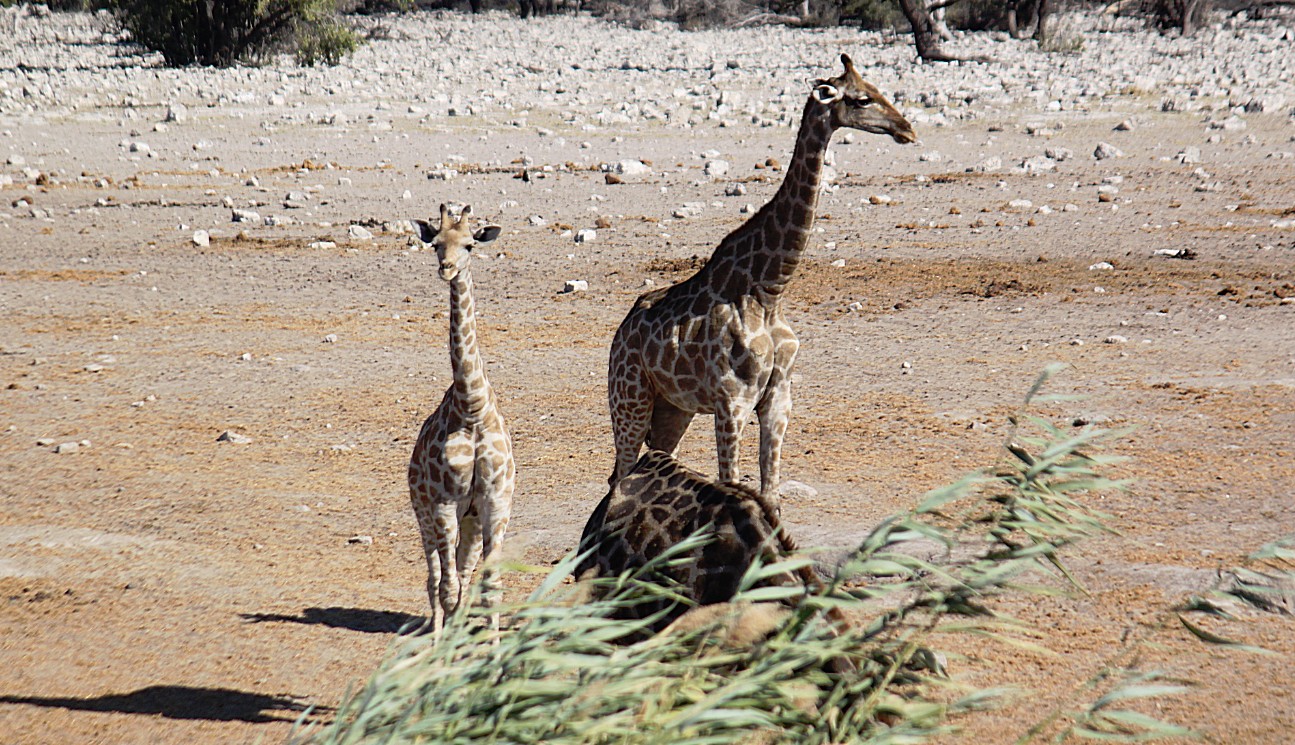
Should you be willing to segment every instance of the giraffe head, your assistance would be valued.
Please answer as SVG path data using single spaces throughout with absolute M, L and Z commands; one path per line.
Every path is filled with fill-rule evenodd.
M 816 81 L 812 94 L 813 98 L 829 110 L 833 129 L 848 127 L 871 133 L 889 135 L 898 144 L 908 144 L 917 140 L 911 125 L 877 88 L 863 79 L 856 70 L 849 56 L 842 53 L 841 58 L 845 71 L 835 78 Z
M 486 224 L 474 232 L 470 228 L 471 206 L 465 205 L 456 219 L 445 204 L 441 204 L 439 228 L 435 228 L 430 221 L 417 220 L 420 240 L 426 244 L 431 244 L 436 252 L 439 264 L 439 276 L 446 281 L 452 281 L 470 262 L 472 249 L 477 245 L 487 243 L 496 239 L 501 231 L 500 226 Z

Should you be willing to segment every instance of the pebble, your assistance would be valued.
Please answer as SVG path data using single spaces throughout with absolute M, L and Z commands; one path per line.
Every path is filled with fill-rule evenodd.
M 249 444 L 253 441 L 250 437 L 234 431 L 228 430 L 221 433 L 216 440 L 219 442 L 228 442 L 234 444 Z
M 567 294 L 571 293 L 584 292 L 588 290 L 588 282 L 585 280 L 566 280 L 563 288 L 562 293 Z
M 55 448 L 54 452 L 61 454 L 78 452 L 81 446 L 79 442 L 73 441 L 59 443 Z
M 322 342 L 331 344 L 338 342 L 338 335 L 331 333 L 323 337 Z
M 1089 271 L 1105 271 L 1112 270 L 1116 267 L 1109 262 L 1103 261 L 1091 265 L 1088 267 Z
M 232 222 L 262 223 L 262 219 L 259 213 L 250 210 L 234 209 L 232 212 Z
M 1051 171 L 1056 169 L 1057 161 L 1046 155 L 1036 155 L 1024 160 L 1021 166 L 1026 173 L 1038 173 Z
M 1122 344 L 1127 343 L 1128 340 L 1127 337 L 1120 335 L 1110 335 L 1104 339 L 1104 343 L 1109 344 Z
M 315 241 L 308 244 L 308 247 L 314 249 L 333 249 L 337 247 L 336 243 L 332 241 Z
M 711 160 L 706 162 L 703 170 L 706 175 L 713 178 L 726 175 L 730 169 L 730 165 L 726 160 Z
M 579 230 L 575 233 L 574 240 L 577 243 L 587 243 L 594 242 L 597 238 L 597 234 L 596 230 L 588 228 L 584 228 Z
M 347 544 L 360 545 L 372 545 L 374 540 L 372 536 L 368 535 L 354 535 L 347 539 Z
M 372 232 L 363 226 L 357 225 L 350 225 L 348 229 L 348 236 L 353 240 L 357 240 L 366 241 L 370 240 L 374 237 Z
M 210 233 L 206 230 L 195 230 L 192 235 L 192 242 L 197 246 L 202 247 L 206 247 L 210 245 Z

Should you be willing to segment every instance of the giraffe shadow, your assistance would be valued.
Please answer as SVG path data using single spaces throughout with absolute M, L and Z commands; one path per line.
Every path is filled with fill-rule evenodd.
M 0 695 L 0 703 L 20 704 L 80 711 L 103 712 L 162 716 L 169 719 L 188 720 L 237 721 L 251 723 L 296 722 L 309 707 L 289 697 L 268 695 L 232 689 L 160 685 L 146 687 L 132 692 L 81 698 L 73 697 L 47 697 Z M 332 711 L 327 707 L 312 707 L 311 712 Z
M 355 608 L 330 607 L 326 608 L 310 607 L 295 615 L 268 613 L 244 613 L 239 615 L 248 623 L 276 622 L 326 626 L 333 628 L 340 628 L 365 633 L 414 633 L 426 624 L 427 617 L 398 612 Z

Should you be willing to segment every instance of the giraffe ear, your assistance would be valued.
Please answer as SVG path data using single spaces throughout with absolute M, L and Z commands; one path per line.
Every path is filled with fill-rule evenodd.
M 477 230 L 473 237 L 477 243 L 488 243 L 493 241 L 498 237 L 502 230 L 500 226 L 494 225 L 486 225 Z
M 415 219 L 414 222 L 419 240 L 425 244 L 431 243 L 435 238 L 437 231 L 429 221 Z
M 858 74 L 851 59 L 847 54 L 843 53 L 841 55 L 841 61 L 847 73 L 853 73 Z
M 815 100 L 822 104 L 828 104 L 836 102 L 842 98 L 842 94 L 838 88 L 828 83 L 820 82 L 813 90 L 811 94 Z

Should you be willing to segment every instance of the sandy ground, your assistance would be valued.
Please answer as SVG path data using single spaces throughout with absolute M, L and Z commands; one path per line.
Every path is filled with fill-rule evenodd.
M 373 240 L 351 240 L 346 228 L 433 214 L 441 201 L 469 202 L 505 232 L 474 268 L 484 354 L 513 433 L 519 477 L 508 553 L 544 566 L 571 549 L 613 463 L 604 389 L 607 341 L 644 285 L 676 281 L 778 186 L 782 172 L 756 166 L 790 157 L 794 131 L 773 127 L 566 131 L 558 120 L 543 132 L 461 117 L 348 135 L 305 123 L 276 130 L 272 150 L 255 145 L 256 121 L 213 108 L 179 129 L 145 133 L 154 150 L 185 149 L 201 135 L 220 152 L 199 170 L 133 157 L 119 146 L 130 127 L 110 115 L 6 119 L 7 134 L 63 179 L 3 187 L 6 218 L 0 267 L 0 743 L 277 742 L 305 705 L 330 706 L 377 665 L 401 624 L 426 613 L 425 572 L 403 474 L 417 429 L 447 385 L 446 293 L 430 254 L 375 226 Z M 1282 113 L 1249 115 L 1247 129 L 1210 144 L 1200 115 L 1161 111 L 1135 95 L 1103 101 L 1084 112 L 1011 111 L 919 131 L 922 143 L 905 148 L 862 133 L 835 148 L 839 186 L 820 203 L 820 233 L 786 303 L 801 343 L 783 473 L 816 493 L 784 501 L 783 513 L 801 544 L 844 547 L 928 490 L 995 460 L 1011 414 L 1038 372 L 1055 360 L 1069 365 L 1052 390 L 1086 397 L 1044 410 L 1051 417 L 1137 427 L 1118 447 L 1131 488 L 1101 501 L 1119 532 L 1073 550 L 1068 562 L 1087 595 L 1005 602 L 1004 609 L 1037 626 L 1048 653 L 955 641 L 951 675 L 971 685 L 1019 685 L 1027 691 L 1009 711 L 969 718 L 966 741 L 1009 742 L 1052 711 L 1093 699 L 1082 684 L 1117 659 L 1192 682 L 1188 693 L 1143 708 L 1218 743 L 1287 742 L 1295 728 L 1290 617 L 1244 612 L 1236 621 L 1195 620 L 1218 633 L 1281 652 L 1267 657 L 1205 645 L 1187 634 L 1170 610 L 1264 543 L 1295 532 L 1295 304 L 1295 230 L 1273 226 L 1295 213 L 1295 160 L 1265 157 L 1292 148 L 1293 121 Z M 973 149 L 987 155 L 1035 154 L 1047 144 L 1077 153 L 1050 173 L 972 173 L 921 153 Z M 562 170 L 588 144 L 605 162 L 641 157 L 656 170 L 611 186 L 596 169 Z M 713 474 L 713 438 L 705 418 L 686 437 L 681 459 Z M 275 229 L 232 224 L 222 197 L 297 221 Z M 426 178 L 440 148 L 464 157 L 456 180 Z M 723 179 L 705 178 L 699 154 L 715 147 L 733 166 Z M 524 154 L 534 157 L 529 183 L 514 178 L 520 166 L 471 167 Z M 1173 157 L 1187 146 L 1203 148 L 1207 179 Z M 1117 144 L 1126 157 L 1098 162 L 1089 155 L 1099 139 Z M 599 216 L 611 225 L 580 245 L 563 229 L 592 227 Z M 1026 130 L 1042 117 L 1066 125 L 1047 139 Z M 744 438 L 744 474 L 755 474 L 755 428 Z M 1098 185 L 1121 176 L 1113 202 L 1099 202 Z M 671 217 L 683 202 L 704 203 L 700 216 Z M 562 294 L 565 279 L 586 279 L 589 291 Z M 225 430 L 247 435 L 248 445 L 216 441 Z M 209 226 L 216 237 L 201 248 L 189 236 Z M 1189 249 L 1191 261 L 1155 254 L 1159 249 Z M 305 204 L 284 208 L 285 194 L 306 191 Z M 746 183 L 747 196 L 723 196 L 732 182 Z M 1111 129 L 1136 115 L 1132 132 Z

